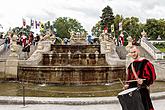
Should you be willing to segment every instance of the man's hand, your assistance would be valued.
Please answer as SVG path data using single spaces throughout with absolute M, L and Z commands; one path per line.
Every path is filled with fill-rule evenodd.
M 143 83 L 143 79 L 138 78 L 137 81 L 137 83 L 141 85 Z
M 126 85 L 125 84 L 123 88 L 124 90 L 128 89 L 129 85 L 127 84 Z

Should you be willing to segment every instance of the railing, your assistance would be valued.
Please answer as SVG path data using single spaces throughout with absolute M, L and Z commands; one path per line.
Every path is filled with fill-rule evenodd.
M 165 43 L 165 40 L 150 40 L 147 42 L 153 43 L 151 44 L 158 43 Z
M 155 59 L 163 59 L 163 55 L 161 51 L 156 48 L 156 47 L 151 44 L 153 43 L 148 42 L 147 39 L 143 38 L 141 40 L 141 45 L 151 56 Z

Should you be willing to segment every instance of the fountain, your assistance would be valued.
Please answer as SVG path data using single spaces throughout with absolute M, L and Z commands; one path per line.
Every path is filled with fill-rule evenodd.
M 114 81 L 118 80 L 118 78 L 125 79 L 125 66 L 117 65 L 110 65 L 110 63 L 113 63 L 109 58 L 107 63 L 107 57 L 111 57 L 109 53 L 115 54 L 112 51 L 111 47 L 109 47 L 110 52 L 105 49 L 102 53 L 101 50 L 101 45 L 96 44 L 98 45 L 91 44 L 93 45 L 88 45 L 84 39 L 80 39 L 80 35 L 79 37 L 75 37 L 79 39 L 80 40 L 76 40 L 76 39 L 72 37 L 73 41 L 68 45 L 56 44 L 50 44 L 50 50 L 47 52 L 43 52 L 42 55 L 41 61 L 36 65 L 19 65 L 18 70 L 18 80 L 22 80 L 30 82 L 34 82 L 36 83 L 41 82 L 57 84 L 76 85 L 100 85 L 113 82 Z M 106 46 L 110 42 L 107 42 Z

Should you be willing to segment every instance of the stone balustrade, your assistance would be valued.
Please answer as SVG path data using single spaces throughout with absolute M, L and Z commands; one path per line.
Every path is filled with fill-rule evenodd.
M 151 56 L 155 59 L 163 59 L 163 55 L 162 52 L 155 47 L 149 42 L 145 39 L 147 38 L 142 38 L 141 41 L 141 45 Z

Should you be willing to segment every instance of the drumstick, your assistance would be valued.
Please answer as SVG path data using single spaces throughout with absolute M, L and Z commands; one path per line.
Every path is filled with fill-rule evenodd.
M 130 80 L 128 81 L 124 81 L 127 82 L 134 82 L 139 80 Z M 145 80 L 147 79 L 143 79 L 141 80 Z
M 119 80 L 124 87 L 124 84 L 120 78 L 119 79 Z

